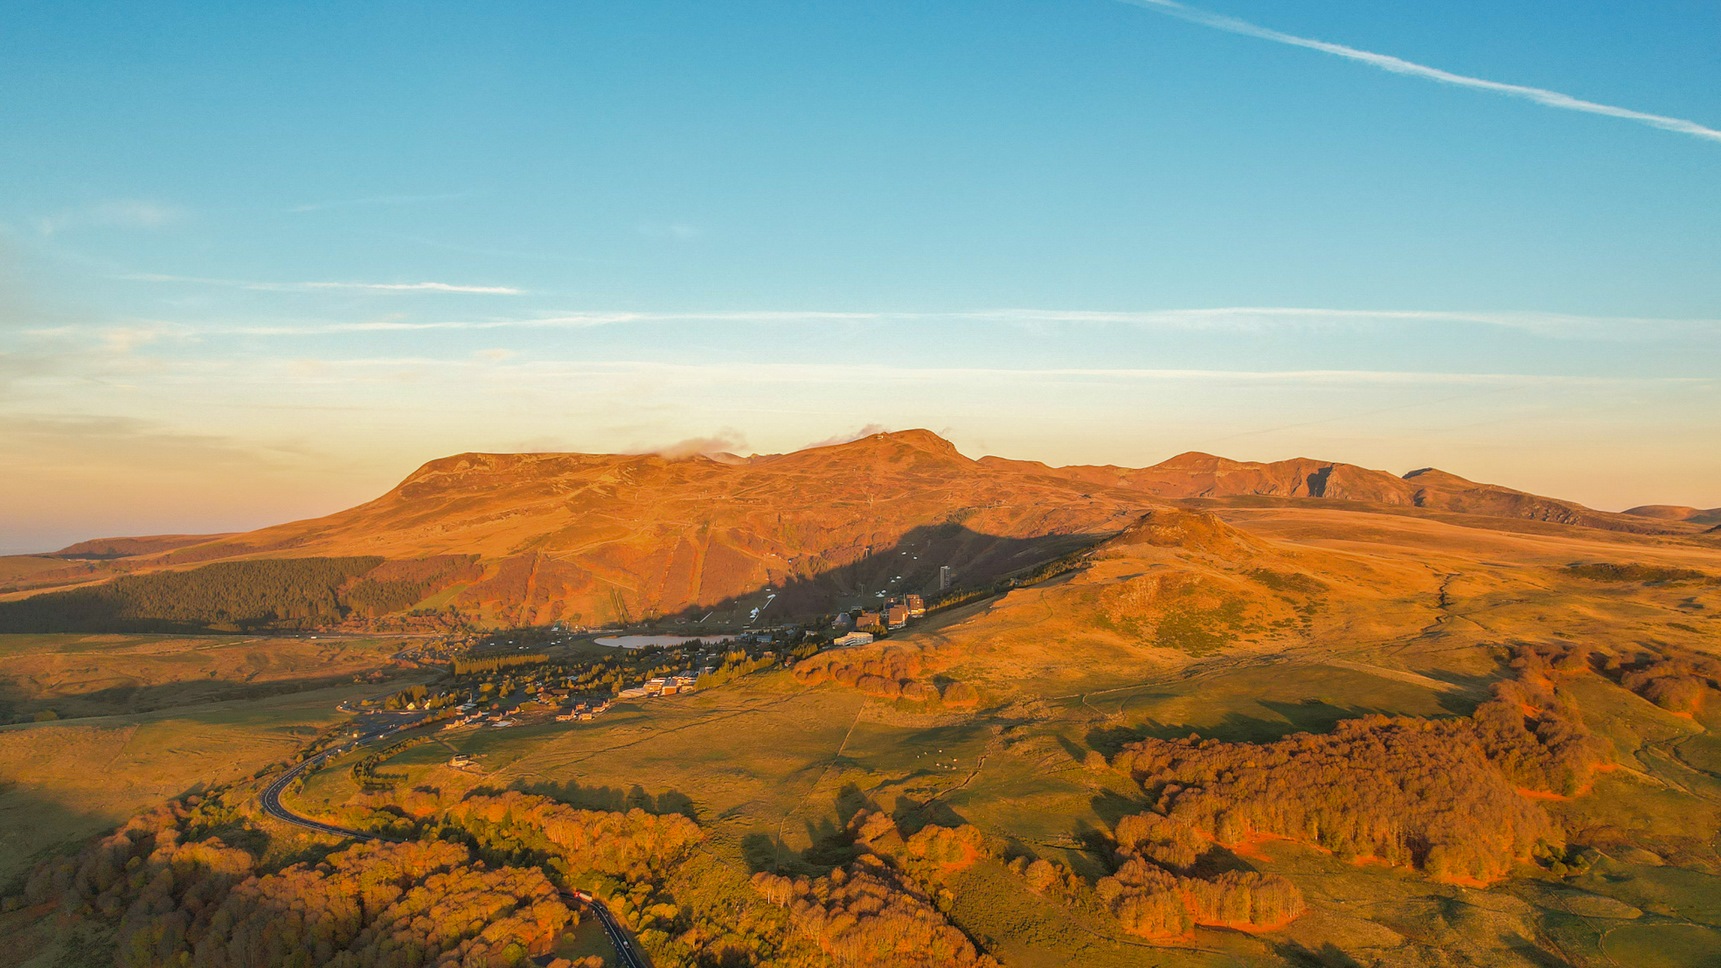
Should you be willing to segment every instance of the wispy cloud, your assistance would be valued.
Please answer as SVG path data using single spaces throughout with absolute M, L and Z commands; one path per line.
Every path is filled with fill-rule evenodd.
M 701 236 L 704 232 L 697 226 L 683 222 L 662 223 L 658 222 L 645 222 L 636 227 L 637 233 L 648 238 L 687 241 Z
M 185 211 L 175 206 L 155 201 L 136 199 L 123 199 L 103 202 L 62 211 L 37 220 L 37 228 L 44 235 L 52 235 L 71 229 L 95 226 L 130 228 L 156 228 L 181 219 Z
M 1721 143 L 1721 131 L 1689 120 L 1645 112 L 1587 100 L 1544 88 L 1507 83 L 1454 73 L 1389 55 L 1281 32 L 1246 21 L 1187 6 L 1170 0 L 1119 0 L 1130 5 L 1165 13 L 1193 23 L 1235 34 L 1330 54 L 1390 72 L 1526 100 L 1549 107 L 1632 121 L 1665 130 Z
M 459 284 L 434 281 L 394 282 L 311 281 L 299 282 L 275 282 L 238 280 L 159 274 L 139 274 L 128 274 L 122 278 L 135 281 L 207 285 L 270 292 L 341 291 L 390 292 L 421 292 L 492 295 L 520 295 L 526 291 L 517 287 Z
M 269 289 L 280 288 L 302 290 L 353 290 L 387 292 L 429 292 L 504 295 L 518 295 L 524 293 L 522 289 L 506 286 L 488 286 L 425 281 L 408 283 L 322 282 L 308 282 L 285 284 L 257 284 L 248 288 Z
M 1133 311 L 1015 308 L 944 311 L 888 311 L 794 310 L 650 312 L 644 311 L 577 311 L 527 317 L 468 320 L 385 320 L 221 327 L 204 332 L 259 336 L 306 336 L 397 331 L 482 331 L 516 329 L 573 329 L 625 325 L 724 324 L 770 326 L 913 323 L 1024 326 L 1124 326 L 1195 331 L 1233 332 L 1464 325 L 1517 330 L 1549 338 L 1632 339 L 1686 336 L 1721 332 L 1721 319 L 1592 316 L 1558 313 L 1505 311 L 1368 310 L 1309 307 L 1214 307 Z
M 738 453 L 747 447 L 745 436 L 735 428 L 723 428 L 713 435 L 688 438 L 664 445 L 652 446 L 639 445 L 624 449 L 621 453 L 638 454 L 652 454 L 674 460 L 701 455 L 729 453 Z
M 1657 385 L 1678 386 L 1715 386 L 1712 378 L 1659 376 L 1615 377 L 1564 374 L 1353 369 L 1292 369 L 1280 370 L 1189 368 L 1080 367 L 967 367 L 837 363 L 752 363 L 744 369 L 748 385 L 862 386 L 978 384 L 983 385 L 1128 382 L 1252 384 L 1259 385 L 1558 387 L 1596 388 Z M 294 366 L 313 366 L 324 379 L 344 385 L 367 379 L 393 383 L 401 373 L 412 372 L 419 379 L 440 383 L 456 372 L 470 375 L 461 384 L 486 379 L 510 386 L 550 385 L 619 379 L 678 386 L 734 386 L 739 372 L 733 364 L 689 364 L 642 360 L 581 361 L 535 360 L 497 364 L 485 361 L 414 356 L 350 358 L 294 361 Z
M 874 434 L 889 432 L 890 428 L 883 424 L 874 422 L 866 424 L 856 429 L 821 439 L 805 445 L 805 449 L 839 445 L 849 443 Z
M 382 206 L 396 206 L 445 201 L 454 201 L 473 197 L 471 192 L 456 192 L 452 193 L 383 195 L 312 202 L 291 206 L 286 210 L 291 213 L 305 213 L 331 209 Z

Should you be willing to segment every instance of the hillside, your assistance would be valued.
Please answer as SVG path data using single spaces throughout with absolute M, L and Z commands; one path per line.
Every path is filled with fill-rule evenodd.
M 1675 522 L 1701 523 L 1702 518 L 1597 511 L 1570 501 L 1536 495 L 1496 485 L 1478 483 L 1438 469 L 1424 467 L 1401 476 L 1356 465 L 1298 458 L 1266 463 L 1238 461 L 1191 451 L 1150 467 L 1134 469 L 1105 466 L 1067 467 L 1059 472 L 1084 481 L 1129 489 L 1163 500 L 1249 496 L 1316 499 L 1412 507 L 1430 510 L 1550 522 L 1634 533 L 1660 533 L 1683 530 Z
M 1627 509 L 1623 514 L 1663 521 L 1679 521 L 1708 526 L 1721 525 L 1721 508 L 1702 509 L 1686 506 L 1662 505 L 1646 505 Z
M 882 593 L 937 590 L 941 566 L 952 566 L 961 584 L 981 584 L 1099 541 L 1169 500 L 1255 497 L 1520 519 L 1639 533 L 1692 534 L 1706 527 L 1700 515 L 1611 514 L 1426 468 L 1401 477 L 1355 465 L 1299 459 L 1257 464 L 1191 452 L 1142 469 L 1097 466 L 1050 467 L 1036 462 L 964 456 L 935 433 L 913 429 L 774 456 L 711 455 L 462 454 L 429 462 L 377 500 L 327 516 L 235 535 L 91 540 L 61 551 L 61 557 L 99 557 L 104 567 L 132 573 L 271 559 L 373 559 L 423 563 L 457 555 L 471 568 L 414 567 L 438 577 L 352 574 L 317 592 L 318 605 L 262 599 L 224 627 L 270 622 L 270 614 L 376 616 L 384 598 L 394 611 L 431 609 L 503 624 L 606 623 L 661 616 L 718 624 L 750 621 L 759 613 L 810 614 L 873 600 Z M 103 615 L 128 616 L 134 630 L 184 629 L 183 624 L 148 624 L 136 605 L 105 604 Z M 351 608 L 341 583 L 390 583 L 383 600 L 368 592 L 364 609 Z M 44 631 L 75 603 L 37 607 L 29 630 Z M 48 571 L 14 585 L 20 591 L 52 585 Z M 100 576 L 87 570 L 62 574 L 85 582 Z M 133 596 L 157 597 L 140 585 Z
M 75 543 L 53 553 L 53 557 L 69 559 L 104 559 L 130 557 L 160 553 L 195 544 L 205 543 L 228 535 L 190 535 L 176 534 L 92 539 Z
M 654 455 L 464 454 L 429 462 L 375 501 L 325 517 L 263 529 L 134 559 L 134 567 L 148 569 L 265 558 L 353 558 L 418 559 L 444 555 L 477 555 L 484 565 L 480 577 L 446 590 L 437 602 L 492 620 L 526 625 L 560 620 L 593 624 L 698 610 L 743 618 L 773 596 L 778 611 L 828 608 L 835 599 L 857 599 L 882 591 L 936 587 L 940 565 L 956 565 L 967 580 L 983 581 L 1071 550 L 1122 528 L 1152 502 L 1122 488 L 1094 489 L 1045 472 L 981 465 L 930 432 L 880 434 L 851 443 L 738 461 L 700 456 L 672 459 Z

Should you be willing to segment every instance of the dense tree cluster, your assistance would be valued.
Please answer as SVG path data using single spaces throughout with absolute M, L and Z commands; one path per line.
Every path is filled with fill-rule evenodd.
M 493 854 L 518 858 L 523 863 L 547 858 L 553 867 L 571 876 L 589 872 L 633 880 L 654 880 L 703 838 L 703 833 L 696 823 L 678 814 L 654 815 L 636 808 L 625 813 L 576 809 L 548 798 L 511 791 L 500 795 L 470 797 L 447 808 L 442 822 L 470 837 L 478 847 Z
M 1299 734 L 1268 744 L 1228 743 L 1212 740 L 1149 740 L 1130 745 L 1114 762 L 1142 783 L 1158 813 L 1202 837 L 1230 847 L 1260 835 L 1286 837 L 1315 844 L 1350 859 L 1373 858 L 1393 865 L 1418 867 L 1447 880 L 1490 881 L 1503 875 L 1516 858 L 1526 857 L 1537 842 L 1558 837 L 1544 811 L 1518 794 L 1509 780 L 1489 762 L 1469 723 L 1372 716 L 1341 723 L 1330 735 Z M 1175 865 L 1187 859 L 1187 838 L 1159 850 Z
M 1632 563 L 1627 564 L 1599 562 L 1595 563 L 1580 563 L 1567 566 L 1567 571 L 1574 576 L 1596 581 L 1611 582 L 1659 583 L 1697 581 L 1721 582 L 1721 578 L 1693 569 Z
M 189 570 L 122 576 L 102 585 L 44 594 L 0 604 L 0 632 L 101 631 L 171 631 L 209 628 L 310 627 L 338 622 L 346 614 L 338 593 L 344 583 L 382 564 L 379 557 L 351 557 L 223 562 Z
M 1568 649 L 1546 650 L 1527 648 L 1517 651 L 1511 663 L 1518 677 L 1494 684 L 1491 697 L 1473 712 L 1469 725 L 1491 762 L 1517 785 L 1530 790 L 1572 796 L 1588 788 L 1597 769 L 1612 760 L 1612 748 L 1588 729 L 1571 695 L 1558 688 L 1558 680 L 1590 670 L 1582 652 Z
M 1611 656 L 1603 661 L 1602 672 L 1615 678 L 1621 686 L 1664 709 L 1677 714 L 1689 716 L 1699 712 L 1712 693 L 1721 690 L 1721 659 L 1688 650 L 1662 646 L 1652 649 L 1646 649 L 1630 660 Z
M 1249 871 L 1227 871 L 1208 878 L 1178 876 L 1137 857 L 1130 857 L 1110 877 L 1102 878 L 1097 888 L 1100 898 L 1109 899 L 1118 918 L 1129 932 L 1148 937 L 1174 937 L 1184 935 L 1194 926 L 1223 927 L 1244 930 L 1270 930 L 1286 925 L 1306 909 L 1300 890 L 1283 877 Z
M 1305 906 L 1300 890 L 1281 876 L 1234 870 L 1215 871 L 1209 861 L 1216 852 L 1214 843 L 1182 820 L 1150 812 L 1121 818 L 1114 833 L 1118 862 L 1116 871 L 1095 884 L 1095 892 L 1130 932 L 1150 937 L 1180 937 L 1196 925 L 1247 930 L 1268 930 L 1284 926 L 1301 914 Z M 1027 866 L 1022 872 L 1037 891 L 1067 878 L 1057 867 L 1041 859 Z
M 939 667 L 936 648 L 887 646 L 869 647 L 864 646 L 818 653 L 794 665 L 794 674 L 804 684 L 815 685 L 828 681 L 855 689 L 867 695 L 888 699 L 904 699 L 917 702 L 933 702 L 941 700 L 953 705 L 973 705 L 978 698 L 972 687 L 964 683 L 951 683 L 941 695 L 939 688 L 925 678 Z
M 541 653 L 511 653 L 506 654 L 475 656 L 471 655 L 456 657 L 451 661 L 451 671 L 454 676 L 470 676 L 499 671 L 505 669 L 541 665 L 548 662 L 548 655 Z
M 910 835 L 903 834 L 897 822 L 883 812 L 862 810 L 848 824 L 857 847 L 883 858 L 924 885 L 934 884 L 948 874 L 967 868 L 989 853 L 979 828 L 966 824 L 955 827 L 927 824 Z
M 419 968 L 423 966 L 490 968 L 525 964 L 530 956 L 543 954 L 576 918 L 541 870 L 508 866 L 487 867 L 462 845 L 445 842 L 360 844 L 330 855 L 319 864 L 298 863 L 276 872 L 262 872 L 254 854 L 214 839 L 187 839 L 189 812 L 179 803 L 137 818 L 76 856 L 40 866 L 26 888 L 32 902 L 58 899 L 66 909 L 117 921 L 116 964 L 123 968 L 288 966 L 292 968 Z
M 1515 678 L 1501 681 L 1470 718 L 1437 721 L 1371 716 L 1344 722 L 1328 735 L 1298 734 L 1266 744 L 1151 739 L 1129 745 L 1112 763 L 1143 784 L 1154 811 L 1118 824 L 1120 851 L 1172 874 L 1193 869 L 1210 841 L 1230 847 L 1260 836 L 1290 838 L 1322 847 L 1350 859 L 1368 859 L 1425 870 L 1439 879 L 1482 883 L 1503 877 L 1514 863 L 1564 839 L 1545 812 L 1521 792 L 1574 795 L 1587 788 L 1595 772 L 1611 761 L 1611 747 L 1590 732 L 1560 680 L 1589 672 L 1586 655 L 1573 650 L 1524 648 L 1512 656 Z
M 186 570 L 123 575 L 103 584 L 38 595 L 0 604 L 0 632 L 162 632 L 210 630 L 295 629 L 327 627 L 352 619 L 371 619 L 409 607 L 441 587 L 474 578 L 476 566 L 470 556 L 446 556 L 410 561 L 390 561 L 374 556 L 249 560 L 220 562 Z
M 754 888 L 769 901 L 787 909 L 794 929 L 814 941 L 829 963 L 850 968 L 995 968 L 997 961 L 977 949 L 962 932 L 950 924 L 925 894 L 906 882 L 880 858 L 869 853 L 846 867 L 817 878 L 791 878 L 766 872 L 754 875 Z

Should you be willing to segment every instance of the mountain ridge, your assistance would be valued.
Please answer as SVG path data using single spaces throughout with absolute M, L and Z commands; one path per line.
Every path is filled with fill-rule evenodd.
M 427 461 L 378 498 L 330 515 L 151 550 L 116 562 L 124 570 L 176 569 L 227 560 L 372 556 L 394 561 L 473 555 L 478 577 L 426 598 L 426 607 L 452 607 L 520 625 L 566 620 L 590 624 L 646 615 L 685 614 L 723 604 L 743 614 L 784 590 L 785 604 L 815 610 L 897 591 L 933 591 L 942 583 L 939 566 L 950 565 L 968 582 L 984 582 L 1125 530 L 1167 501 L 1256 496 L 1315 502 L 1356 502 L 1655 534 L 1690 534 L 1703 530 L 1700 522 L 1608 513 L 1427 468 L 1402 476 L 1350 464 L 1301 458 L 1270 462 L 1238 461 L 1192 450 L 1143 469 L 1091 464 L 1062 467 L 989 456 L 974 460 L 930 430 L 870 434 L 848 442 L 751 457 L 658 454 L 462 453 Z M 130 547 L 108 538 L 72 547 Z

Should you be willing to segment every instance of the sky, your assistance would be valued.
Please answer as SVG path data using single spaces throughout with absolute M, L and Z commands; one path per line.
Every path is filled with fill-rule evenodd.
M 93 536 L 234 530 L 331 512 L 375 497 L 427 460 L 460 451 L 783 451 L 876 428 L 937 430 L 968 455 L 1143 466 L 1192 449 L 1257 461 L 1306 456 L 1404 472 L 1426 466 L 1614 510 L 1645 502 L 1721 506 L 1721 29 L 1713 0 L 1420 3 L 1115 0 L 269 4 L 12 2 L 0 9 L 0 553 L 42 551 Z

